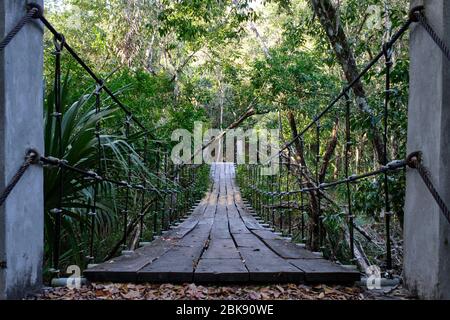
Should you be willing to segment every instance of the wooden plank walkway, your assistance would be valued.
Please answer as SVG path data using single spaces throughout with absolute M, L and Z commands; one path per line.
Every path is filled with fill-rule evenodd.
M 262 226 L 247 210 L 242 200 L 239 189 L 235 182 L 235 169 L 233 163 L 217 163 L 212 165 L 211 174 L 213 183 L 210 191 L 185 221 L 148 245 L 136 250 L 131 254 L 118 257 L 89 269 L 84 272 L 85 277 L 92 281 L 131 282 L 170 282 L 174 283 L 187 282 L 207 283 L 288 282 L 300 283 L 309 282 L 332 283 L 351 283 L 360 279 L 359 272 L 345 268 L 322 258 L 293 243 L 287 241 Z

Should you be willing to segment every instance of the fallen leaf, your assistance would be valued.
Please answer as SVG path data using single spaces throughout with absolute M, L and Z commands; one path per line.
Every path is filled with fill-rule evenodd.
M 122 294 L 122 297 L 126 299 L 135 300 L 133 299 L 138 299 L 142 298 L 141 292 L 132 290 L 125 294 Z

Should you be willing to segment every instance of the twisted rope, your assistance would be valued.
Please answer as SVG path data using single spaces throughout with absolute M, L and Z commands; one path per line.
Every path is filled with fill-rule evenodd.
M 5 37 L 0 43 L 0 52 L 4 50 L 6 47 L 25 25 L 29 23 L 30 21 L 39 17 L 41 13 L 41 9 L 36 6 L 31 6 L 28 12 L 27 13 L 15 26 Z
M 39 154 L 35 151 L 34 150 L 30 150 L 27 154 L 24 162 L 20 167 L 9 183 L 0 195 L 0 206 L 2 206 L 5 201 L 14 188 L 18 183 L 22 177 L 32 164 L 34 164 L 38 163 L 39 158 Z
M 441 196 L 432 183 L 428 169 L 422 164 L 421 153 L 417 151 L 410 154 L 407 158 L 407 163 L 409 167 L 417 170 L 423 181 L 438 205 L 442 211 L 443 214 L 450 224 L 450 211 Z
M 411 13 L 410 15 L 412 20 L 419 23 L 429 35 L 435 43 L 441 50 L 448 60 L 450 61 L 450 50 L 446 43 L 444 41 L 437 33 L 429 23 L 425 15 L 424 14 L 424 8 L 423 6 L 420 6 L 413 8 Z

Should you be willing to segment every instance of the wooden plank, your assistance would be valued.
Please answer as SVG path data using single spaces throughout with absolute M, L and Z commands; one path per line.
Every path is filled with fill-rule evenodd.
M 343 267 L 324 259 L 292 259 L 288 260 L 291 264 L 304 271 L 305 273 L 305 281 L 313 283 L 322 283 L 351 284 L 356 281 L 360 281 L 360 273 L 355 270 L 347 269 Z
M 169 239 L 180 239 L 184 237 L 195 228 L 188 228 L 177 226 L 179 227 L 174 228 L 164 235 L 164 238 Z M 198 220 L 197 223 L 198 225 Z
M 130 255 L 125 255 L 119 256 L 92 268 L 86 269 L 83 273 L 86 278 L 91 281 L 102 282 L 102 281 L 123 282 L 133 282 L 137 281 L 137 271 L 154 261 L 164 254 L 177 243 L 174 241 L 168 241 L 161 239 L 157 239 L 149 245 L 138 249 Z
M 243 214 L 242 219 L 244 222 L 244 223 L 249 230 L 264 230 L 264 229 L 260 224 L 254 217 L 246 216 L 244 216 Z
M 179 246 L 184 247 L 190 247 L 202 245 L 203 247 L 208 241 L 208 233 L 204 234 L 201 232 L 197 232 L 190 234 L 185 237 L 179 241 L 175 247 Z
M 223 209 L 226 205 L 227 201 L 226 196 L 223 195 L 221 190 L 221 194 L 219 196 L 218 202 L 218 206 L 222 207 Z
M 137 272 L 137 282 L 192 282 L 194 269 L 203 250 L 203 246 L 199 245 L 198 246 L 188 247 L 179 247 L 172 249 L 155 261 L 149 264 Z
M 227 282 L 231 283 L 242 282 L 249 282 L 249 273 L 241 259 L 204 259 L 202 258 L 196 268 L 194 274 L 194 282 L 205 283 L 216 283 Z
M 217 206 L 215 202 L 216 201 L 211 201 L 213 202 L 209 204 L 204 213 L 203 217 L 206 218 L 214 218 L 216 212 L 216 208 Z
M 282 239 L 281 237 L 268 230 L 252 230 L 252 233 L 259 237 L 261 239 L 265 240 L 269 240 Z
M 200 243 L 204 243 L 208 240 L 211 229 L 211 224 L 212 226 L 213 220 L 211 219 L 205 219 L 202 224 L 199 223 L 193 230 L 178 241 L 178 244 L 182 246 L 188 246 L 197 245 Z
M 214 219 L 220 219 L 224 222 L 226 222 L 228 220 L 227 211 L 225 206 L 220 206 L 222 205 L 218 204 L 217 207 L 215 214 Z
M 231 239 L 231 235 L 228 226 L 228 222 L 226 219 L 225 221 L 221 220 L 219 221 L 215 221 L 212 227 L 210 235 L 211 239 Z
M 202 256 L 202 259 L 240 259 L 240 255 L 232 239 L 211 239 L 208 247 Z
M 303 271 L 295 267 L 283 259 L 279 257 L 267 248 L 256 248 L 240 247 L 239 250 L 243 258 L 243 261 L 246 267 L 249 271 L 249 281 L 270 283 L 279 282 L 303 283 L 305 279 Z
M 206 208 L 207 207 L 210 195 L 209 193 L 204 200 L 198 205 L 194 208 L 190 216 L 191 217 L 197 217 L 203 215 L 204 211 Z
M 205 217 L 201 217 L 198 224 L 197 228 L 204 228 L 202 227 L 207 226 L 209 227 L 213 224 L 214 220 L 214 218 Z
M 235 218 L 231 218 L 227 221 L 229 221 L 229 227 L 231 234 L 237 234 L 250 233 L 250 232 L 241 219 Z
M 284 240 L 274 239 L 263 239 L 262 241 L 273 251 L 277 254 L 283 258 L 288 259 L 320 259 L 320 256 L 316 255 L 311 252 L 300 247 L 293 243 Z
M 258 247 L 262 245 L 264 245 L 263 244 L 259 238 L 254 235 L 250 233 L 243 233 L 239 234 L 233 234 L 234 241 L 235 241 L 238 247 Z

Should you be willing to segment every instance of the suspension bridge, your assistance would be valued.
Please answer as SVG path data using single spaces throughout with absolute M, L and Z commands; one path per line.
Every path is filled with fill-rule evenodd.
M 205 283 L 238 282 L 289 282 L 352 283 L 360 279 L 360 271 L 325 259 L 320 252 L 328 238 L 325 224 L 327 207 L 336 206 L 346 213 L 345 238 L 349 245 L 352 261 L 362 267 L 368 266 L 355 241 L 355 225 L 352 210 L 352 186 L 364 178 L 383 176 L 385 251 L 385 270 L 389 271 L 392 267 L 391 227 L 392 211 L 390 196 L 389 176 L 407 169 L 413 171 L 415 186 L 430 196 L 439 213 L 433 220 L 446 231 L 439 233 L 445 238 L 448 230 L 450 214 L 444 195 L 435 184 L 436 179 L 422 161 L 430 156 L 422 152 L 425 147 L 413 151 L 403 159 L 388 159 L 387 149 L 390 102 L 393 92 L 391 85 L 392 55 L 396 42 L 412 28 L 421 28 L 422 38 L 432 42 L 440 56 L 448 60 L 442 65 L 448 65 L 450 51 L 444 41 L 430 23 L 423 6 L 414 7 L 402 26 L 342 92 L 314 117 L 308 125 L 292 137 L 271 160 L 277 159 L 281 169 L 278 176 L 263 176 L 260 171 L 264 164 L 241 165 L 242 178 L 236 177 L 235 163 L 215 163 L 211 165 L 211 186 L 205 195 L 195 191 L 200 166 L 185 164 L 170 164 L 168 153 L 160 143 L 152 140 L 154 136 L 113 92 L 70 45 L 68 40 L 46 19 L 41 5 L 20 3 L 7 7 L 17 19 L 7 31 L 0 43 L 0 53 L 5 54 L 20 41 L 27 47 L 27 33 L 34 38 L 42 26 L 54 36 L 55 56 L 54 108 L 50 114 L 56 133 L 54 138 L 57 154 L 48 154 L 35 146 L 24 145 L 25 161 L 14 169 L 9 168 L 18 161 L 11 161 L 0 198 L 0 203 L 9 215 L 9 203 L 21 196 L 17 191 L 34 168 L 43 166 L 57 171 L 58 185 L 58 202 L 50 211 L 53 218 L 52 272 L 56 278 L 61 275 L 61 244 L 62 222 L 65 217 L 63 180 L 82 181 L 93 188 L 93 201 L 88 204 L 86 214 L 89 218 L 84 276 L 93 281 L 140 282 L 201 282 Z M 95 101 L 95 112 L 99 118 L 93 133 L 98 145 L 98 158 L 94 169 L 79 166 L 68 161 L 62 142 L 63 106 L 61 100 L 61 54 L 69 54 L 92 78 L 95 88 L 91 95 Z M 383 58 L 385 81 L 382 145 L 379 169 L 357 175 L 350 172 L 351 135 L 352 89 Z M 104 94 L 124 113 L 123 130 L 126 141 L 139 137 L 134 143 L 138 154 L 127 153 L 128 169 L 125 177 L 117 177 L 107 170 L 102 154 L 104 146 L 101 123 L 102 107 L 100 98 Z M 97 205 L 99 190 L 106 184 L 124 192 L 120 224 L 122 235 L 105 257 L 97 257 L 94 243 L 99 235 L 96 230 L 101 212 Z M 345 132 L 344 171 L 340 179 L 325 182 L 326 172 L 320 172 L 320 163 L 330 156 L 321 152 L 321 136 L 327 116 L 335 117 L 333 110 L 343 108 L 346 125 Z M 30 266 L 34 275 L 17 286 L 5 284 L 6 296 L 20 295 L 24 290 L 39 284 L 40 267 L 35 265 L 42 263 L 41 251 L 29 255 L 37 257 Z M 135 155 L 145 166 L 155 171 L 156 180 L 150 182 L 142 175 L 132 172 L 130 159 Z M 331 203 L 327 191 L 342 185 L 346 191 L 346 204 Z M 2 272 L 10 271 L 14 263 L 13 252 L 3 248 L 6 259 L 1 261 Z M 407 280 L 417 290 L 427 290 L 413 278 L 417 273 L 413 266 L 406 266 Z M 413 253 L 408 252 L 407 259 L 420 256 L 418 244 L 412 240 Z M 140 198 L 140 208 L 132 213 L 131 199 L 134 195 Z M 306 147 L 304 137 L 312 131 L 317 141 Z M 291 241 L 294 233 L 301 234 L 300 238 L 307 246 Z M 143 230 L 151 229 L 152 241 L 146 241 Z M 137 235 L 142 246 L 135 245 L 135 230 L 139 230 Z M 36 234 L 35 241 L 41 237 L 43 230 Z M 23 237 L 24 228 L 16 236 Z M 306 155 L 307 150 L 313 150 L 314 154 Z M 439 278 L 448 285 L 449 280 Z M 153 212 L 149 223 L 148 213 Z M 441 237 L 434 240 L 441 244 Z M 8 59 L 14 58 L 10 51 Z
M 298 283 L 311 282 L 352 283 L 360 279 L 360 273 L 332 263 L 313 253 L 283 238 L 280 233 L 276 234 L 270 230 L 255 217 L 244 203 L 238 188 L 235 183 L 234 163 L 214 163 L 211 169 L 213 184 L 212 188 L 186 219 L 152 243 L 129 254 L 121 256 L 89 269 L 84 273 L 89 280 L 96 281 L 137 282 L 182 282 L 215 283 L 264 282 L 268 283 L 293 282 Z

